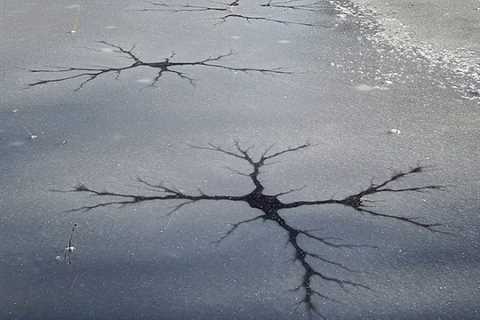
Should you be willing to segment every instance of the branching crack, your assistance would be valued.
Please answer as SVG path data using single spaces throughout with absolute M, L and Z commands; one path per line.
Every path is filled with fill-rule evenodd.
M 239 14 L 228 14 L 219 18 L 221 23 L 225 22 L 230 19 L 242 19 L 248 21 L 246 22 L 257 21 L 261 21 L 277 23 L 287 25 L 298 25 L 312 27 L 316 26 L 329 27 L 325 25 L 323 25 L 310 23 L 298 22 L 286 20 L 271 18 L 260 16 L 251 16 Z
M 98 42 L 116 49 L 115 52 L 120 54 L 130 60 L 128 64 L 116 67 L 112 66 L 98 67 L 63 67 L 47 69 L 35 69 L 29 70 L 34 73 L 63 74 L 59 77 L 50 79 L 43 79 L 29 84 L 31 87 L 77 79 L 82 80 L 75 90 L 80 90 L 88 83 L 108 74 L 113 74 L 117 80 L 121 73 L 128 70 L 144 67 L 149 68 L 156 69 L 157 73 L 151 82 L 150 86 L 155 87 L 165 73 L 171 73 L 188 82 L 193 85 L 195 80 L 182 71 L 177 70 L 178 68 L 191 67 L 200 67 L 221 69 L 231 71 L 247 73 L 252 72 L 266 74 L 290 74 L 292 73 L 281 68 L 268 68 L 238 67 L 222 64 L 220 60 L 233 55 L 233 52 L 203 59 L 195 61 L 173 61 L 175 54 L 174 52 L 168 57 L 161 61 L 155 62 L 148 62 L 143 60 L 133 52 L 134 47 L 128 50 L 114 44 L 109 43 L 105 41 Z
M 276 23 L 286 25 L 297 25 L 311 27 L 333 27 L 328 25 L 286 20 L 281 18 L 273 18 L 262 15 L 253 16 L 235 12 L 237 7 L 240 7 L 240 1 L 237 0 L 230 3 L 221 3 L 214 5 L 202 5 L 186 4 L 180 5 L 176 4 L 172 5 L 165 3 L 151 2 L 152 7 L 140 9 L 138 11 L 148 12 L 149 11 L 159 11 L 177 13 L 212 12 L 231 12 L 220 17 L 219 16 L 220 22 L 225 22 L 234 18 L 238 19 L 242 19 L 248 22 L 254 21 L 258 21 Z M 277 1 L 270 0 L 266 2 L 258 4 L 258 7 L 262 9 L 273 9 L 294 10 L 312 12 L 317 12 L 328 9 L 332 9 L 332 6 L 322 3 L 322 1 L 315 1 L 295 0 Z
M 288 193 L 302 191 L 301 187 L 272 195 L 264 193 L 265 188 L 260 178 L 261 169 L 272 161 L 280 157 L 307 149 L 312 145 L 308 143 L 290 147 L 274 152 L 272 146 L 256 157 L 252 154 L 253 146 L 244 147 L 236 140 L 232 149 L 213 144 L 202 146 L 191 146 L 197 149 L 216 152 L 245 162 L 250 168 L 249 173 L 242 172 L 242 176 L 248 177 L 252 184 L 252 190 L 246 193 L 237 195 L 222 195 L 208 194 L 199 189 L 197 193 L 188 193 L 162 183 L 153 183 L 139 178 L 138 182 L 152 191 L 158 192 L 158 195 L 147 195 L 106 191 L 100 191 L 81 184 L 70 190 L 59 192 L 87 193 L 101 199 L 97 204 L 82 206 L 71 211 L 87 211 L 102 207 L 133 205 L 146 202 L 161 201 L 179 201 L 168 214 L 178 211 L 185 206 L 194 204 L 199 201 L 227 201 L 242 202 L 258 210 L 262 214 L 231 224 L 228 230 L 215 243 L 219 244 L 241 228 L 258 221 L 269 222 L 277 226 L 287 237 L 287 243 L 293 250 L 293 261 L 298 264 L 301 271 L 301 279 L 299 284 L 294 290 L 302 295 L 300 302 L 310 316 L 315 314 L 322 318 L 326 318 L 319 310 L 315 302 L 316 298 L 336 301 L 314 286 L 313 280 L 317 279 L 322 283 L 332 283 L 347 292 L 349 288 L 370 290 L 368 286 L 352 280 L 330 275 L 326 272 L 321 271 L 321 265 L 327 265 L 349 273 L 359 272 L 339 262 L 322 255 L 307 248 L 305 243 L 315 244 L 326 247 L 347 250 L 358 248 L 375 248 L 375 246 L 344 243 L 341 239 L 317 235 L 319 230 L 309 230 L 300 228 L 289 223 L 282 214 L 282 210 L 308 206 L 336 205 L 350 208 L 354 211 L 400 222 L 435 233 L 443 233 L 438 223 L 421 222 L 416 218 L 378 213 L 366 206 L 367 197 L 376 194 L 422 192 L 445 189 L 443 186 L 433 184 L 427 185 L 407 187 L 394 187 L 400 180 L 404 180 L 413 175 L 421 174 L 425 168 L 421 166 L 417 166 L 405 171 L 397 172 L 390 177 L 377 184 L 372 183 L 363 190 L 343 198 L 335 198 L 308 201 L 304 200 L 289 202 L 281 201 L 279 197 Z
M 288 9 L 295 10 L 299 10 L 312 12 L 316 12 L 327 9 L 331 9 L 331 6 L 326 5 L 321 2 L 323 1 L 307 2 L 302 0 L 298 0 L 276 1 L 270 0 L 260 5 L 261 7 L 272 8 Z

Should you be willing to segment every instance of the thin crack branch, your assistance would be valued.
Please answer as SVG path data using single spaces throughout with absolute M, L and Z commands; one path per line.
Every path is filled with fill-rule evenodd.
M 208 146 L 204 146 L 188 145 L 191 147 L 196 149 L 212 151 L 218 152 L 237 158 L 248 161 L 242 154 L 238 154 L 234 152 L 230 151 L 227 150 L 217 145 L 216 145 L 209 143 Z
M 164 7 L 162 8 L 147 8 L 136 10 L 139 11 L 158 11 L 178 13 L 187 12 L 197 12 L 218 11 L 227 11 L 231 9 L 227 7 L 215 7 L 195 5 L 185 4 L 187 5 L 170 6 L 166 4 L 162 3 L 159 3 L 151 2 L 152 5 Z
M 135 49 L 136 45 L 132 45 L 132 47 L 128 50 L 125 49 L 115 44 L 110 43 L 106 41 L 96 41 L 99 43 L 112 47 L 117 49 L 116 53 L 117 52 L 127 56 L 131 59 L 136 62 L 141 62 L 140 58 L 137 57 L 133 52 Z
M 269 155 L 266 153 L 262 156 L 262 160 L 264 161 L 272 159 L 287 153 L 296 152 L 296 151 L 308 148 L 312 146 L 310 143 L 306 143 L 295 147 L 290 147 L 284 150 L 279 151 Z
M 264 214 L 253 218 L 247 219 L 236 223 L 230 224 L 231 226 L 231 228 L 221 237 L 217 240 L 212 243 L 214 243 L 219 244 L 220 243 L 234 233 L 240 226 L 259 220 L 264 220 L 265 218 Z
M 177 205 L 172 207 L 172 208 L 167 214 L 167 216 L 170 216 L 185 206 L 192 204 L 202 199 L 193 199 L 192 200 L 188 200 Z M 205 199 L 203 199 L 203 200 L 207 200 Z
M 331 265 L 348 272 L 359 272 L 340 263 L 324 257 L 318 254 L 310 252 L 302 247 L 298 240 L 300 235 L 309 235 L 308 232 L 294 227 L 286 222 L 286 220 L 279 215 L 277 211 L 272 212 L 272 213 L 265 215 L 265 219 L 274 222 L 288 234 L 288 242 L 294 250 L 294 260 L 299 263 L 303 271 L 302 282 L 295 290 L 299 290 L 302 289 L 304 295 L 302 301 L 308 311 L 316 310 L 312 298 L 316 295 L 320 297 L 327 297 L 327 295 L 323 294 L 316 290 L 312 289 L 312 280 L 315 278 L 319 278 L 324 281 L 333 283 L 337 285 L 343 290 L 347 290 L 348 287 L 367 289 L 369 290 L 369 287 L 357 282 L 345 279 L 329 276 L 319 271 L 312 263 L 308 261 L 309 257 L 316 261 L 319 261 Z M 317 238 L 312 238 L 325 244 L 322 238 Z
M 157 6 L 161 8 L 147 8 L 136 10 L 145 12 L 152 11 L 158 11 L 178 13 L 186 13 L 225 12 L 231 12 L 233 7 L 239 6 L 239 1 L 237 0 L 230 3 L 220 3 L 220 6 L 200 5 L 185 4 L 183 5 L 172 5 L 161 3 L 151 2 L 151 5 Z M 296 1 L 266 1 L 268 2 L 258 4 L 260 8 L 283 9 L 304 11 L 311 12 L 318 12 L 325 9 L 329 9 L 332 7 L 322 5 L 321 1 L 308 2 Z M 223 23 L 231 19 L 241 19 L 248 22 L 255 21 L 260 21 L 286 25 L 297 25 L 309 27 L 320 27 L 331 28 L 331 25 L 327 25 L 285 20 L 280 18 L 274 18 L 262 16 L 251 16 L 243 14 L 234 13 L 230 13 L 219 17 L 219 23 Z
M 246 173 L 240 171 L 227 166 L 225 168 L 231 172 L 238 175 L 248 177 L 250 177 L 250 175 Z
M 321 1 L 317 1 L 309 3 L 299 4 L 294 4 L 299 2 L 301 1 L 281 1 L 275 2 L 271 0 L 267 2 L 260 5 L 261 7 L 274 8 L 285 9 L 298 10 L 312 12 L 316 12 L 327 9 L 329 9 L 332 7 L 323 5 Z
M 240 5 L 238 0 L 230 3 L 218 3 L 222 5 L 221 7 L 202 5 L 194 5 L 190 4 L 178 5 L 169 5 L 165 3 L 151 2 L 149 4 L 162 8 L 146 8 L 135 10 L 146 12 L 151 11 L 155 11 L 179 13 L 204 12 L 219 12 L 231 11 L 232 7 Z M 260 7 L 269 8 L 287 9 L 307 11 L 310 12 L 316 12 L 331 8 L 330 6 L 322 5 L 321 1 L 318 1 L 306 3 L 298 3 L 301 1 L 279 1 L 277 2 L 269 1 L 259 5 Z
M 275 194 L 272 196 L 278 197 L 289 194 L 301 191 L 306 188 L 305 184 L 304 186 L 297 188 L 293 188 L 286 191 Z
M 243 196 L 237 196 L 213 195 L 207 195 L 203 193 L 198 195 L 190 195 L 182 192 L 176 189 L 167 187 L 161 184 L 156 185 L 149 183 L 141 179 L 137 180 L 149 187 L 157 189 L 165 195 L 157 196 L 152 196 L 105 191 L 101 191 L 90 188 L 82 184 L 80 184 L 70 190 L 50 190 L 55 192 L 70 193 L 87 193 L 102 198 L 116 198 L 120 200 L 113 200 L 101 202 L 94 205 L 88 205 L 68 210 L 71 212 L 75 212 L 79 211 L 84 212 L 103 207 L 132 205 L 144 202 L 178 200 L 183 200 L 183 202 L 173 207 L 173 209 L 167 214 L 172 214 L 184 206 L 202 200 L 213 200 L 218 201 L 222 200 L 237 201 L 243 201 Z
M 372 182 L 369 187 L 355 194 L 346 197 L 342 199 L 336 199 L 309 201 L 297 201 L 285 204 L 283 209 L 294 208 L 304 206 L 335 204 L 341 205 L 352 208 L 357 211 L 367 213 L 374 216 L 378 216 L 401 221 L 426 229 L 433 232 L 441 232 L 434 228 L 442 225 L 441 224 L 433 223 L 422 223 L 411 218 L 400 216 L 377 213 L 371 210 L 365 208 L 370 207 L 365 204 L 372 201 L 364 198 L 367 196 L 382 193 L 424 192 L 434 190 L 443 190 L 445 186 L 437 185 L 430 185 L 402 188 L 391 188 L 387 186 L 409 176 L 423 172 L 424 168 L 420 166 L 417 166 L 407 171 L 396 173 L 378 185 Z
M 424 223 L 416 221 L 419 218 L 414 218 L 392 215 L 384 214 L 380 213 L 360 207 L 361 208 L 355 208 L 357 211 L 368 214 L 374 216 L 382 217 L 396 220 L 409 223 L 435 233 L 452 234 L 450 233 L 445 231 L 434 229 L 437 227 L 443 226 L 443 224 L 437 223 Z
M 238 67 L 228 66 L 216 64 L 206 63 L 197 63 L 191 65 L 200 65 L 208 67 L 217 68 L 232 71 L 242 72 L 245 73 L 249 73 L 253 72 L 265 74 L 283 74 L 290 75 L 294 73 L 289 71 L 284 71 L 283 68 L 277 67 L 279 68 L 258 68 Z
M 289 224 L 276 212 L 262 215 L 232 224 L 230 229 L 218 240 L 214 243 L 220 243 L 234 233 L 240 226 L 254 222 L 258 220 L 271 221 L 275 223 L 288 234 L 288 244 L 295 250 L 293 260 L 300 263 L 303 273 L 301 284 L 294 289 L 297 291 L 303 289 L 304 295 L 302 302 L 306 305 L 307 310 L 315 308 L 312 299 L 313 296 L 318 296 L 326 299 L 330 299 L 327 295 L 323 294 L 316 290 L 312 289 L 311 284 L 313 278 L 319 278 L 324 281 L 334 283 L 344 290 L 348 287 L 370 289 L 368 286 L 349 280 L 329 276 L 321 272 L 308 261 L 310 257 L 312 260 L 331 265 L 339 269 L 352 273 L 360 272 L 351 268 L 341 263 L 324 257 L 319 254 L 310 251 L 303 248 L 297 239 L 301 235 L 310 235 L 307 231 L 298 229 Z M 313 237 L 313 239 L 329 246 L 340 247 L 339 245 L 332 245 L 324 240 L 323 238 Z
M 318 254 L 313 253 L 306 251 L 305 252 L 306 256 L 331 265 L 338 267 L 338 268 L 351 273 L 360 273 L 360 271 L 350 268 L 343 264 L 329 259 L 323 257 Z
M 310 147 L 308 143 L 272 152 L 273 145 L 266 149 L 258 156 L 254 156 L 252 152 L 254 146 L 243 147 L 238 141 L 234 141 L 233 148 L 229 149 L 211 143 L 205 146 L 190 146 L 196 149 L 211 151 L 244 161 L 251 167 L 252 171 L 248 174 L 234 169 L 230 170 L 243 176 L 248 176 L 254 185 L 253 189 L 242 195 L 209 195 L 199 189 L 198 193 L 192 194 L 187 193 L 177 188 L 168 186 L 162 183 L 153 183 L 137 177 L 137 181 L 152 191 L 160 193 L 156 195 L 146 195 L 96 190 L 81 184 L 70 190 L 60 192 L 86 193 L 105 200 L 89 206 L 84 206 L 71 211 L 87 211 L 101 207 L 133 205 L 139 203 L 153 201 L 180 201 L 169 211 L 169 215 L 188 205 L 204 200 L 217 201 L 234 201 L 246 203 L 251 207 L 262 212 L 260 215 L 234 223 L 216 243 L 222 242 L 242 226 L 259 221 L 270 221 L 287 235 L 287 243 L 293 250 L 293 260 L 298 263 L 302 274 L 300 283 L 294 290 L 302 292 L 302 298 L 300 302 L 309 314 L 316 314 L 325 319 L 315 304 L 315 297 L 332 300 L 328 295 L 313 287 L 313 280 L 317 279 L 324 283 L 332 283 L 347 292 L 351 288 L 371 290 L 368 286 L 355 281 L 330 275 L 320 269 L 321 265 L 328 265 L 346 272 L 360 272 L 344 264 L 324 256 L 314 249 L 307 249 L 306 244 L 317 244 L 337 249 L 376 248 L 376 246 L 342 243 L 341 239 L 330 237 L 323 237 L 314 233 L 319 230 L 300 229 L 288 223 L 282 215 L 283 210 L 306 206 L 336 205 L 348 207 L 358 212 L 402 222 L 434 232 L 447 233 L 436 229 L 441 224 L 420 222 L 417 217 L 408 217 L 378 212 L 371 209 L 366 203 L 374 203 L 366 197 L 376 194 L 423 192 L 444 189 L 443 185 L 430 185 L 407 187 L 395 187 L 394 184 L 411 176 L 423 172 L 423 167 L 418 166 L 402 172 L 397 172 L 377 185 L 372 181 L 368 187 L 361 191 L 340 199 L 333 198 L 325 200 L 283 202 L 278 198 L 286 194 L 302 190 L 298 188 L 271 195 L 264 193 L 264 186 L 259 178 L 260 170 L 269 160 Z
M 190 145 L 190 147 L 197 149 L 218 152 L 247 162 L 253 170 L 248 174 L 233 171 L 237 174 L 250 177 L 251 181 L 255 186 L 257 191 L 262 191 L 264 188 L 259 179 L 260 169 L 267 163 L 265 162 L 285 154 L 305 149 L 312 145 L 308 143 L 293 147 L 288 148 L 271 154 L 268 154 L 273 147 L 273 145 L 267 148 L 256 161 L 249 152 L 254 146 L 243 148 L 238 141 L 234 141 L 235 151 L 231 151 L 217 145 L 210 143 L 206 146 L 202 146 Z M 287 192 L 288 193 L 294 192 L 296 190 L 292 190 Z M 274 195 L 271 197 L 276 197 L 280 195 Z
M 345 248 L 349 249 L 358 248 L 369 248 L 376 249 L 379 247 L 368 245 L 348 244 L 336 243 L 329 240 L 333 239 L 331 238 L 320 237 L 312 234 L 311 231 L 307 230 L 298 230 L 298 233 L 306 237 L 317 241 L 327 246 L 335 248 Z
M 248 21 L 246 22 L 255 21 L 260 21 L 271 22 L 286 25 L 297 25 L 311 27 L 323 27 L 327 28 L 331 26 L 318 24 L 299 22 L 292 21 L 279 19 L 271 18 L 260 16 L 251 16 L 239 14 L 228 14 L 219 18 L 221 23 L 227 22 L 227 20 L 234 19 L 242 19 Z
M 149 62 L 142 59 L 133 53 L 134 46 L 129 50 L 125 49 L 120 46 L 102 40 L 98 42 L 116 49 L 115 52 L 119 53 L 124 57 L 128 59 L 132 63 L 122 66 L 110 66 L 91 68 L 93 67 L 66 67 L 43 69 L 31 69 L 30 72 L 52 74 L 62 73 L 66 74 L 57 78 L 44 79 L 28 84 L 31 87 L 72 80 L 83 79 L 75 90 L 77 91 L 83 88 L 87 84 L 95 80 L 108 74 L 113 74 L 117 80 L 123 72 L 131 69 L 140 68 L 146 68 L 159 69 L 149 85 L 155 87 L 165 73 L 170 73 L 177 76 L 193 85 L 195 80 L 184 72 L 176 69 L 186 67 L 200 67 L 213 68 L 237 72 L 249 73 L 252 72 L 264 74 L 291 74 L 291 72 L 282 70 L 281 68 L 264 68 L 240 67 L 225 65 L 220 63 L 221 60 L 232 55 L 232 52 L 195 61 L 172 61 L 175 55 L 174 53 L 170 56 L 160 61 Z

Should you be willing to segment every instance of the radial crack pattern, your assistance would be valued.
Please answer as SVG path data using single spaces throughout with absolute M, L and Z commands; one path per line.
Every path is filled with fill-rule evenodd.
M 152 11 L 159 11 L 177 13 L 213 12 L 231 12 L 219 17 L 221 23 L 234 19 L 241 19 L 248 22 L 257 21 L 274 23 L 286 25 L 297 25 L 311 27 L 333 27 L 328 25 L 297 21 L 292 21 L 287 19 L 271 17 L 262 14 L 266 10 L 276 9 L 289 10 L 294 10 L 312 12 L 317 12 L 328 9 L 332 9 L 332 6 L 321 1 L 290 0 L 284 1 L 276 1 L 270 0 L 266 2 L 258 4 L 258 8 L 261 9 L 260 15 L 248 15 L 240 12 L 236 12 L 238 8 L 241 8 L 240 1 L 234 1 L 230 3 L 217 3 L 214 5 L 175 4 L 170 5 L 166 3 L 151 2 L 152 7 L 136 10 L 145 12 Z
M 370 289 L 366 285 L 352 280 L 330 275 L 322 270 L 322 266 L 330 266 L 346 272 L 353 273 L 357 271 L 339 262 L 326 257 L 306 247 L 306 243 L 310 243 L 309 248 L 313 245 L 341 249 L 349 249 L 361 247 L 375 247 L 366 245 L 355 245 L 343 242 L 342 239 L 320 236 L 317 230 L 307 230 L 293 225 L 286 220 L 282 213 L 286 210 L 294 208 L 309 206 L 335 205 L 349 208 L 356 212 L 366 213 L 374 217 L 379 217 L 401 222 L 411 226 L 434 232 L 444 232 L 438 229 L 441 224 L 422 222 L 414 218 L 384 214 L 374 211 L 365 205 L 368 197 L 377 194 L 420 192 L 443 189 L 440 185 L 428 185 L 408 187 L 393 187 L 396 183 L 409 177 L 423 172 L 423 167 L 418 166 L 405 171 L 395 173 L 389 178 L 377 184 L 372 183 L 363 190 L 343 198 L 335 198 L 316 200 L 303 200 L 288 202 L 282 201 L 280 197 L 288 193 L 300 191 L 302 189 L 292 189 L 275 194 L 268 194 L 264 192 L 265 188 L 260 178 L 262 168 L 278 158 L 284 156 L 301 151 L 310 147 L 309 143 L 274 151 L 272 146 L 256 157 L 252 153 L 253 146 L 246 148 L 235 142 L 233 148 L 229 149 L 213 144 L 202 146 L 192 146 L 193 148 L 215 152 L 243 161 L 250 167 L 250 172 L 242 172 L 241 176 L 249 179 L 253 188 L 248 192 L 236 195 L 223 195 L 209 194 L 200 190 L 193 194 L 188 193 L 162 183 L 154 183 L 141 179 L 137 181 L 151 191 L 158 192 L 158 195 L 145 195 L 133 193 L 123 193 L 107 191 L 100 191 L 81 184 L 70 190 L 59 192 L 87 193 L 102 199 L 94 204 L 83 206 L 71 211 L 87 211 L 102 207 L 133 205 L 145 202 L 162 201 L 177 201 L 177 205 L 173 207 L 169 214 L 177 211 L 183 207 L 201 201 L 229 201 L 246 203 L 252 208 L 259 210 L 260 214 L 248 219 L 233 223 L 223 236 L 215 242 L 220 243 L 242 228 L 257 221 L 270 222 L 277 226 L 286 236 L 288 245 L 293 249 L 293 259 L 298 265 L 301 273 L 299 285 L 292 290 L 301 294 L 300 304 L 304 306 L 310 316 L 315 314 L 322 318 L 325 316 L 319 311 L 315 298 L 335 301 L 313 283 L 315 279 L 323 283 L 330 283 L 345 291 L 350 288 L 361 289 Z
M 326 5 L 321 2 L 323 1 L 306 2 L 302 0 L 298 0 L 278 1 L 269 0 L 269 1 L 262 4 L 260 6 L 268 8 L 275 8 L 295 10 L 299 10 L 312 12 L 316 12 L 327 9 L 331 9 L 331 6 Z
M 298 22 L 280 19 L 271 18 L 259 16 L 251 16 L 239 14 L 228 14 L 219 18 L 222 23 L 225 22 L 230 19 L 242 19 L 248 22 L 255 21 L 261 21 L 277 23 L 287 25 L 298 25 L 311 27 L 316 26 L 329 27 L 325 25 L 324 25 L 309 23 Z
M 81 90 L 86 84 L 106 75 L 113 74 L 117 80 L 122 72 L 133 69 L 145 67 L 156 70 L 156 74 L 151 82 L 150 86 L 156 86 L 165 73 L 173 74 L 193 85 L 195 80 L 177 68 L 194 67 L 213 68 L 246 73 L 253 72 L 265 74 L 291 74 L 291 72 L 285 71 L 280 68 L 266 68 L 238 67 L 222 64 L 221 60 L 232 55 L 232 52 L 195 61 L 173 61 L 174 53 L 169 57 L 161 61 L 153 62 L 144 61 L 133 52 L 134 47 L 128 50 L 120 46 L 103 41 L 99 42 L 113 48 L 116 52 L 131 61 L 123 66 L 87 67 L 63 67 L 48 69 L 33 69 L 29 71 L 34 73 L 61 74 L 58 78 L 44 79 L 29 84 L 30 87 L 72 80 L 82 80 L 75 90 Z

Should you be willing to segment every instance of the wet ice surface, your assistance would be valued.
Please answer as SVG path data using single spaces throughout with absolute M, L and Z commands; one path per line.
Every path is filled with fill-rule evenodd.
M 431 166 L 425 173 L 406 178 L 397 188 L 434 184 L 449 185 L 446 191 L 375 195 L 375 210 L 385 214 L 421 217 L 421 222 L 444 223 L 443 229 L 455 233 L 455 237 L 433 233 L 402 222 L 372 217 L 342 206 L 305 207 L 283 210 L 286 221 L 297 228 L 318 229 L 321 236 L 342 238 L 347 243 L 374 245 L 379 249 L 337 249 L 301 242 L 308 249 L 363 273 L 350 273 L 327 264 L 314 262 L 320 271 L 367 285 L 372 289 L 348 288 L 349 293 L 316 278 L 312 286 L 342 304 L 315 297 L 319 311 L 329 319 L 472 319 L 478 317 L 478 163 L 478 106 L 461 98 L 453 89 L 437 87 L 443 75 L 426 76 L 427 65 L 384 48 L 371 45 L 355 17 L 329 9 L 314 13 L 303 10 L 260 8 L 252 0 L 232 9 L 234 13 L 333 26 L 316 28 L 271 22 L 234 20 L 218 24 L 219 13 L 140 12 L 145 2 L 111 1 L 93 4 L 51 1 L 15 4 L 5 1 L 0 22 L 5 36 L 0 51 L 1 78 L 0 133 L 0 184 L 1 318 L 26 319 L 56 318 L 141 319 L 305 319 L 301 292 L 288 291 L 300 283 L 303 272 L 291 246 L 286 246 L 287 235 L 272 222 L 253 222 L 241 227 L 218 245 L 211 244 L 227 232 L 230 224 L 254 217 L 262 212 L 243 203 L 221 201 L 199 202 L 183 207 L 170 218 L 165 216 L 175 203 L 155 202 L 117 208 L 105 207 L 84 213 L 65 210 L 98 203 L 97 199 L 78 193 L 55 193 L 51 189 L 68 189 L 82 182 L 95 189 L 129 193 L 149 193 L 135 177 L 174 185 L 186 193 L 196 194 L 199 187 L 207 194 L 244 194 L 253 190 L 250 180 L 225 169 L 248 170 L 244 163 L 218 153 L 189 148 L 188 144 L 203 145 L 214 143 L 234 151 L 234 138 L 246 145 L 255 144 L 255 157 L 274 142 L 274 151 L 312 141 L 317 146 L 282 157 L 276 165 L 265 167 L 260 176 L 267 195 L 307 185 L 301 191 L 280 197 L 285 202 L 347 197 L 368 187 L 373 177 L 377 183 L 389 178 L 393 169 L 406 170 L 419 164 Z M 161 61 L 176 52 L 175 61 L 193 61 L 234 51 L 222 63 L 234 67 L 281 68 L 294 74 L 262 74 L 198 67 L 178 68 L 196 80 L 195 86 L 173 74 L 164 74 L 154 89 L 147 86 L 157 73 L 150 68 L 140 68 L 96 79 L 74 93 L 80 81 L 53 83 L 24 90 L 27 84 L 57 75 L 27 72 L 35 68 L 119 66 L 130 62 L 98 41 L 107 41 L 130 49 L 147 61 Z M 61 260 L 73 224 L 78 222 L 71 265 Z
M 348 0 L 338 5 L 339 10 L 345 15 L 360 17 L 359 24 L 362 29 L 368 30 L 367 39 L 375 44 L 382 52 L 395 50 L 396 54 L 424 65 L 423 70 L 427 79 L 441 88 L 452 88 L 465 99 L 478 101 L 480 97 L 480 56 L 478 51 L 477 30 L 480 25 L 475 2 L 467 0 L 457 2 L 443 1 L 439 2 L 415 1 L 405 4 L 359 0 L 353 6 Z M 437 78 L 439 73 L 443 74 L 441 79 Z M 401 69 L 396 75 L 402 75 Z

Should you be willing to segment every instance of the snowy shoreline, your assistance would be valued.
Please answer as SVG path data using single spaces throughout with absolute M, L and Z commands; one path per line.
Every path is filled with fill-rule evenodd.
M 420 59 L 427 62 L 431 65 L 432 73 L 438 73 L 439 69 L 445 76 L 444 82 L 440 85 L 456 89 L 465 99 L 480 99 L 480 0 L 464 0 L 453 3 L 445 0 L 436 1 L 426 0 L 387 2 L 379 0 L 352 0 L 351 2 L 341 1 L 336 3 L 337 9 L 344 14 L 360 17 L 362 27 L 370 31 L 367 38 L 376 45 L 390 46 L 412 59 Z

